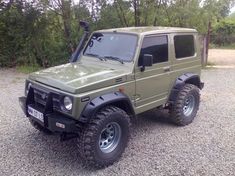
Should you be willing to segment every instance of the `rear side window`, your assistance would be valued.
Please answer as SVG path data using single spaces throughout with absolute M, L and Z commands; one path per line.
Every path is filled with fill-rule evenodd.
M 194 56 L 195 52 L 194 40 L 194 36 L 192 35 L 178 35 L 174 37 L 175 54 L 177 60 L 178 59 L 188 57 Z
M 153 64 L 158 63 L 167 62 L 168 60 L 168 40 L 167 36 L 149 36 L 144 38 L 140 54 L 139 62 L 138 64 L 139 66 L 142 65 L 143 61 L 143 58 L 144 54 L 148 54 L 153 55 Z

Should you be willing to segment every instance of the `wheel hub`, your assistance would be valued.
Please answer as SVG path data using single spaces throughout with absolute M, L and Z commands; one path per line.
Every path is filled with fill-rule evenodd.
M 184 103 L 183 112 L 185 116 L 190 116 L 192 113 L 194 109 L 195 105 L 195 97 L 192 95 L 190 95 L 190 96 L 186 98 Z
M 119 124 L 115 122 L 110 122 L 112 123 L 107 124 L 105 128 L 102 131 L 100 135 L 99 142 L 99 146 L 101 151 L 105 153 L 109 153 L 113 151 L 117 146 L 120 140 L 121 136 L 121 129 Z

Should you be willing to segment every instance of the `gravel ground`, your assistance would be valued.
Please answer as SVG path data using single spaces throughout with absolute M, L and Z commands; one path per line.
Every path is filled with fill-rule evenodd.
M 200 109 L 194 123 L 186 127 L 177 127 L 168 122 L 166 112 L 151 111 L 144 114 L 133 123 L 132 128 L 132 136 L 127 149 L 120 161 L 107 168 L 96 171 L 86 167 L 81 163 L 74 140 L 64 142 L 60 142 L 58 136 L 47 136 L 40 133 L 30 126 L 28 121 L 24 116 L 18 104 L 18 97 L 23 95 L 24 79 L 26 75 L 20 74 L 12 70 L 0 70 L 0 161 L 0 176 L 11 175 L 112 175 L 167 175 L 183 175 L 187 176 L 194 175 L 220 175 L 218 176 L 228 175 L 235 176 L 235 73 L 235 69 L 208 69 L 203 71 L 202 78 L 205 83 L 205 87 L 201 94 L 202 94 Z

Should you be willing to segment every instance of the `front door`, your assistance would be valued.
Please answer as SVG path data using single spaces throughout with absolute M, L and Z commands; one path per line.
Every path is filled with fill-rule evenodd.
M 170 77 L 171 70 L 169 56 L 169 48 L 168 39 L 169 41 L 168 35 L 149 35 L 151 36 L 146 36 L 143 40 L 142 46 L 138 63 L 138 67 L 135 72 L 136 78 L 135 76 L 136 82 L 136 90 L 134 99 L 137 113 L 139 113 L 148 110 L 166 103 L 168 98 L 171 78 Z M 153 56 L 153 65 L 150 67 L 146 67 L 144 72 L 140 69 L 142 62 L 144 53 L 145 54 L 149 54 Z

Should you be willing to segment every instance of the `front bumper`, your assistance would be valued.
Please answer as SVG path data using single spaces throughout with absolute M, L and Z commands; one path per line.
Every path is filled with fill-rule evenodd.
M 22 109 L 25 115 L 30 119 L 31 119 L 35 121 L 43 127 L 53 132 L 70 133 L 75 133 L 79 130 L 78 129 L 76 125 L 77 122 L 76 121 L 57 112 L 54 112 L 50 107 L 50 102 L 47 102 L 47 105 L 44 107 L 40 107 L 30 102 L 29 98 L 23 97 L 19 97 L 19 102 Z M 43 113 L 44 122 L 43 122 L 32 116 L 28 113 L 28 106 L 29 106 L 38 111 L 42 113 Z

